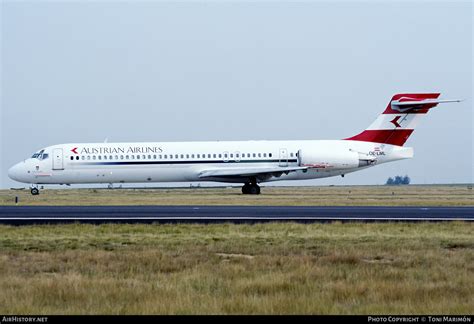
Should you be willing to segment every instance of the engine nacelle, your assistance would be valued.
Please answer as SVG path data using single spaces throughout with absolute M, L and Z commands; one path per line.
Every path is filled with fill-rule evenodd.
M 372 164 L 376 160 L 370 161 L 366 161 L 366 158 L 361 159 L 360 153 L 348 149 L 346 150 L 318 151 L 304 150 L 298 150 L 298 161 L 300 166 L 304 166 L 312 168 L 327 169 L 349 169 Z

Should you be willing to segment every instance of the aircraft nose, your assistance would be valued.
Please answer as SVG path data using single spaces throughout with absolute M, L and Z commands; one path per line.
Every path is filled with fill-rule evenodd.
M 25 170 L 24 163 L 17 163 L 8 170 L 8 175 L 10 179 L 20 182 L 24 182 L 22 180 L 25 176 Z

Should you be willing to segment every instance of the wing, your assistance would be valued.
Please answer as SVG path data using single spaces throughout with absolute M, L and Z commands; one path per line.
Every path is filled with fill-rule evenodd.
M 230 168 L 223 168 L 205 169 L 199 172 L 198 177 L 204 180 L 207 179 L 217 180 L 220 179 L 228 181 L 229 180 L 235 180 L 236 182 L 240 182 L 254 177 L 261 181 L 266 180 L 272 177 L 279 177 L 283 174 L 288 174 L 291 172 L 302 170 L 307 170 L 308 167 L 251 167 L 240 167 L 234 168 L 228 167 Z

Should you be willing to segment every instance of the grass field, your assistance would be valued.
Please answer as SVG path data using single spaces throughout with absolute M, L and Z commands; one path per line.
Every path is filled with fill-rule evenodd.
M 370 206 L 382 205 L 393 206 L 474 206 L 474 198 L 472 185 L 437 185 L 433 186 L 415 185 L 407 186 L 357 186 L 293 187 L 262 187 L 262 195 L 242 195 L 239 188 L 161 189 L 82 189 L 42 190 L 40 196 L 32 196 L 28 190 L 0 190 L 0 205 L 15 205 L 15 196 L 18 196 L 20 205 L 268 205 L 335 206 L 355 206 L 359 205 Z
M 474 225 L 469 223 L 371 224 L 311 224 L 275 223 L 255 225 L 83 225 L 0 227 L 0 314 L 379 314 L 473 314 L 474 308 Z
M 0 226 L 0 314 L 470 314 L 474 312 L 474 223 L 389 223 L 373 224 L 350 223 L 314 224 L 274 223 L 253 225 L 116 225 Z M 43 190 L 39 196 L 31 196 L 28 190 L 0 190 L 0 205 L 13 205 L 15 196 L 19 197 L 20 205 L 286 205 L 345 206 L 349 205 L 428 206 L 474 206 L 472 189 L 467 185 L 437 186 L 411 186 L 290 187 L 266 187 L 260 196 L 240 195 L 240 188 L 124 190 L 92 189 L 68 190 Z

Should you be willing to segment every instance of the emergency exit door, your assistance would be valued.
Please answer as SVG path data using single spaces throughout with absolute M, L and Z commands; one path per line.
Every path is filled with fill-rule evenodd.
M 287 167 L 288 165 L 288 152 L 286 148 L 280 148 L 279 153 L 279 166 L 283 167 Z

